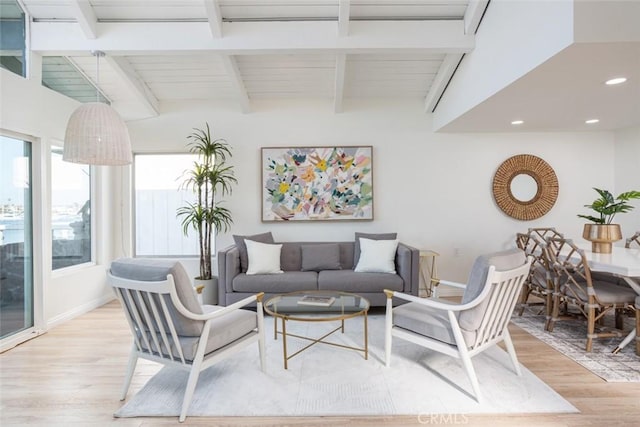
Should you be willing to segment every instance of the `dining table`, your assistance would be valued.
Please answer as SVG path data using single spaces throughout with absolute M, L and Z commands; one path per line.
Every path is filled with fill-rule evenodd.
M 611 253 L 594 253 L 590 244 L 586 243 L 584 244 L 578 244 L 578 247 L 583 250 L 591 270 L 610 273 L 621 278 L 640 296 L 640 248 L 629 248 L 613 246 Z M 637 330 L 634 328 L 612 352 L 617 353 L 636 337 Z

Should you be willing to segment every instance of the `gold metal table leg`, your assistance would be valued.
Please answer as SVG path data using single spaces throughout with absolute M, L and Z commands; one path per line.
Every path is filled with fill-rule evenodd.
M 365 312 L 364 315 L 364 352 L 365 360 L 368 360 L 368 321 L 367 312 Z
M 287 341 L 286 328 L 286 319 L 282 317 L 282 334 L 283 340 L 282 338 L 283 344 L 284 365 L 284 370 L 288 369 L 288 363 L 287 348 L 286 339 Z

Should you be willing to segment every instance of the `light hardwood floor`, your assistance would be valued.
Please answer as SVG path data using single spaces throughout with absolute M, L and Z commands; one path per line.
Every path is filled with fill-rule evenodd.
M 114 424 L 120 426 L 178 426 L 177 418 L 152 418 L 116 419 L 111 416 L 123 404 L 118 400 L 130 345 L 130 334 L 118 303 L 113 302 L 55 328 L 46 334 L 0 355 L 0 392 L 1 406 L 0 423 L 2 427 L 22 425 L 39 426 L 100 426 Z M 624 383 L 607 383 L 522 330 L 512 325 L 510 329 L 521 362 L 580 410 L 580 414 L 451 416 L 431 419 L 414 416 L 393 417 L 237 418 L 188 418 L 183 425 L 230 426 L 313 426 L 322 425 L 345 426 L 401 426 L 447 424 L 493 426 L 640 426 L 640 384 Z M 129 392 L 131 397 L 159 368 L 156 364 L 141 361 Z

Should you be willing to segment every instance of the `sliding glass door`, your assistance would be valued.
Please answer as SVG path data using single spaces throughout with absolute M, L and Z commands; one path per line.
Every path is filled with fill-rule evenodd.
M 34 326 L 33 255 L 31 166 L 32 162 L 31 142 L 0 135 L 0 339 L 11 336 Z

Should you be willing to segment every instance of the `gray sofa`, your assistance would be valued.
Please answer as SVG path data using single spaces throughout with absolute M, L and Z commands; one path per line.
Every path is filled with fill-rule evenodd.
M 314 290 L 332 290 L 356 293 L 368 299 L 372 306 L 385 306 L 386 300 L 383 288 L 418 295 L 419 279 L 419 250 L 402 243 L 398 244 L 395 260 L 396 274 L 359 272 L 353 271 L 359 251 L 358 246 L 353 242 L 277 242 L 282 244 L 280 267 L 285 272 L 281 274 L 269 274 L 247 275 L 241 264 L 241 250 L 237 244 L 218 251 L 218 267 L 219 305 L 226 306 L 258 292 L 265 292 L 265 299 L 277 294 L 295 291 Z M 337 245 L 339 249 L 339 269 L 312 271 L 303 271 L 303 246 Z

